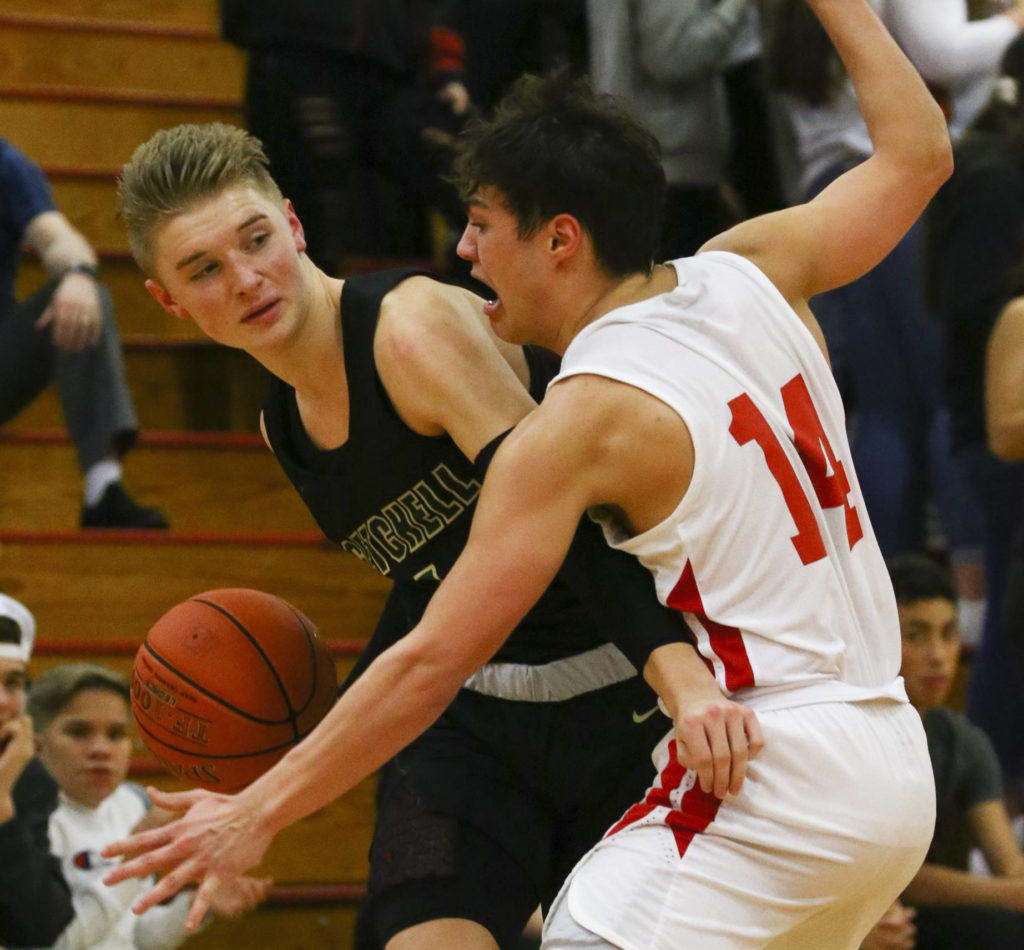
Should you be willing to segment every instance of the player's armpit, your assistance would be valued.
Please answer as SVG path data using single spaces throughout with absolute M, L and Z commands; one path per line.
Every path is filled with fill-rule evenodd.
M 585 515 L 580 521 L 559 573 L 568 588 L 577 596 L 607 640 L 617 646 L 638 670 L 642 670 L 652 651 L 661 645 L 683 641 L 692 642 L 692 634 L 679 613 L 660 604 L 651 573 L 633 556 L 611 548 L 606 542 L 600 527 Z M 482 480 L 501 444 L 509 434 L 510 430 L 496 437 L 482 449 L 474 460 L 474 469 Z

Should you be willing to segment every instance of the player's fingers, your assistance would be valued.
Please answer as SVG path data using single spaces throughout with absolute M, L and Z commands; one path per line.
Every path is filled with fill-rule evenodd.
M 764 737 L 756 714 L 748 708 L 743 707 L 743 719 L 746 736 L 746 742 L 749 760 L 755 758 L 762 750 L 764 746 Z
M 726 727 L 728 738 L 728 743 L 731 754 L 727 779 L 727 791 L 734 795 L 739 793 L 746 775 L 749 752 L 748 742 L 744 719 L 740 709 L 735 708 L 731 715 L 727 716 Z
M 211 793 L 201 789 L 184 790 L 177 792 L 166 792 L 150 785 L 146 790 L 149 798 L 156 805 L 167 810 L 183 813 L 198 802 L 210 796 Z
M 731 786 L 731 772 L 733 761 L 733 751 L 731 747 L 729 727 L 729 714 L 724 715 L 717 709 L 710 712 L 706 719 L 706 727 L 711 755 L 711 787 L 703 790 L 710 791 L 716 798 L 724 798 Z
M 185 925 L 187 930 L 192 931 L 199 927 L 210 907 L 212 897 L 220 883 L 219 875 L 211 872 L 203 877 L 192 901 Z
M 139 915 L 144 913 L 152 907 L 170 900 L 176 895 L 188 884 L 199 877 L 198 870 L 194 861 L 190 860 L 184 862 L 180 865 L 161 877 L 153 887 L 139 898 L 132 906 L 133 913 Z
M 685 717 L 676 727 L 677 757 L 681 766 L 695 773 L 701 790 L 705 792 L 712 792 L 714 785 L 714 763 L 711 746 L 708 739 L 708 731 L 700 720 L 692 722 Z
M 171 825 L 166 825 L 141 832 L 108 844 L 100 851 L 103 857 L 114 857 L 124 855 L 138 855 L 150 858 L 167 850 L 166 846 L 173 842 L 174 832 Z M 126 865 L 120 865 L 110 873 L 119 873 Z M 143 852 L 151 852 L 144 856 Z M 131 875 L 123 875 L 122 878 Z

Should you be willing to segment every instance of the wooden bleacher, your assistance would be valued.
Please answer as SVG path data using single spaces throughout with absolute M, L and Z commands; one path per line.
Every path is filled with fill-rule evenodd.
M 125 459 L 126 483 L 141 500 L 164 508 L 172 524 L 171 533 L 79 532 L 80 476 L 51 390 L 0 433 L 0 589 L 31 606 L 40 625 L 33 673 L 71 659 L 90 659 L 127 672 L 145 631 L 167 608 L 197 592 L 222 586 L 249 586 L 280 594 L 305 612 L 328 638 L 342 678 L 373 626 L 389 584 L 368 568 L 328 545 L 256 433 L 263 372 L 247 355 L 209 343 L 193 325 L 167 316 L 146 293 L 116 217 L 115 176 L 136 145 L 160 128 L 184 122 L 222 121 L 240 124 L 244 56 L 219 40 L 215 0 L 5 0 L 0 10 L 0 127 L 4 136 L 36 160 L 48 174 L 58 205 L 100 252 L 102 278 L 114 296 L 129 377 L 142 427 L 140 445 Z M 325 810 L 291 827 L 274 844 L 262 868 L 277 882 L 270 901 L 239 921 L 217 921 L 187 944 L 195 950 L 236 947 L 312 950 L 349 947 L 354 914 L 365 881 L 376 786 L 371 778 Z M 138 744 L 133 777 L 166 788 L 179 787 Z M 18 294 L 29 293 L 46 279 L 39 262 L 27 256 L 19 278 Z

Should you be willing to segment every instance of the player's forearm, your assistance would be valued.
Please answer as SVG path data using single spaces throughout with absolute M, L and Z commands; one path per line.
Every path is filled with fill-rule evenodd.
M 250 799 L 261 814 L 263 826 L 273 834 L 322 807 L 354 787 L 425 730 L 438 717 L 457 692 L 462 682 L 457 675 L 441 680 L 435 665 L 402 642 L 380 655 L 339 700 L 317 728 L 271 770 L 239 794 Z
M 642 672 L 645 679 L 661 700 L 671 718 L 676 721 L 684 706 L 706 696 L 721 697 L 722 693 L 713 675 L 694 647 L 687 643 L 680 642 L 659 647 L 652 652 Z
M 904 166 L 920 186 L 943 182 L 952 170 L 952 152 L 944 115 L 916 70 L 864 0 L 808 0 L 833 42 L 853 82 L 859 105 L 871 135 L 876 157 Z
M 250 797 L 262 818 L 263 826 L 272 834 L 325 805 L 367 777 L 428 728 L 447 707 L 469 675 L 489 659 L 532 604 L 535 584 L 509 584 L 499 544 L 467 548 L 431 601 L 419 625 L 398 643 L 382 653 L 346 692 L 316 729 L 275 767 L 240 794 Z M 541 592 L 547 583 L 538 579 Z

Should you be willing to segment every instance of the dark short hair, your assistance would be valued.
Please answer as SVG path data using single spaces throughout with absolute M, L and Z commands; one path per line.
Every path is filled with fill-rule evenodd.
M 956 605 L 957 597 L 949 572 L 928 556 L 916 554 L 893 557 L 887 564 L 897 603 L 904 607 L 920 601 L 934 599 L 944 599 Z
M 592 239 L 597 263 L 613 277 L 651 270 L 660 231 L 666 185 L 658 141 L 653 134 L 632 118 L 613 97 L 596 95 L 588 81 L 562 68 L 546 77 L 523 75 L 498 105 L 492 117 L 473 121 L 461 138 L 454 166 L 454 178 L 463 201 L 468 202 L 481 187 L 494 187 L 518 222 L 519 237 L 528 238 L 554 217 L 565 212 L 575 217 Z
M 32 717 L 34 730 L 41 734 L 77 694 L 86 690 L 99 690 L 113 693 L 123 699 L 126 705 L 130 707 L 130 684 L 125 676 L 109 668 L 96 664 L 73 662 L 54 667 L 35 680 L 30 690 L 26 705 L 26 712 Z

